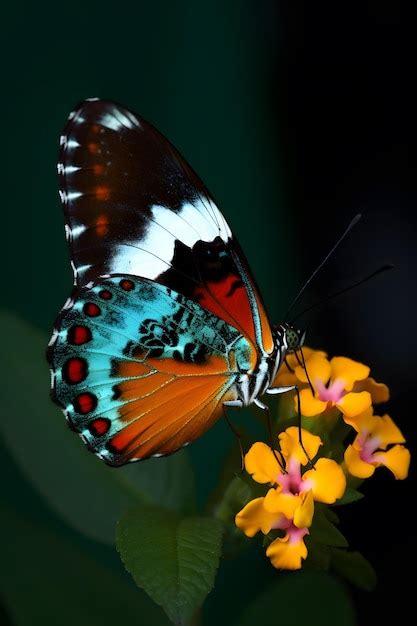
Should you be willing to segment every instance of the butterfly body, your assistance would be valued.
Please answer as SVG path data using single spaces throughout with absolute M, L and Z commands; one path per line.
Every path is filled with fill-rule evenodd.
M 58 318 L 48 351 L 52 374 L 52 397 L 63 409 L 71 427 L 81 435 L 87 446 L 111 466 L 171 453 L 197 438 L 219 418 L 226 406 L 247 406 L 269 389 L 287 350 L 286 329 L 282 326 L 272 331 L 259 293 L 245 259 L 224 218 L 206 188 L 171 144 L 142 119 L 114 103 L 93 99 L 84 103 L 71 115 L 61 140 L 61 152 L 58 170 L 75 283 L 73 293 Z

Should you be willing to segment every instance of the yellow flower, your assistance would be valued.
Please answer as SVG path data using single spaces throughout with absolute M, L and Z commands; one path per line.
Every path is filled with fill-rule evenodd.
M 318 415 L 330 408 L 335 407 L 342 412 L 345 420 L 353 417 L 365 411 L 371 406 L 372 402 L 380 402 L 388 400 L 388 388 L 382 384 L 369 377 L 369 367 L 346 357 L 334 357 L 330 360 L 319 354 L 313 354 L 306 363 L 307 371 L 315 392 L 314 396 L 309 386 L 300 390 L 301 410 L 302 415 L 309 417 Z M 304 384 L 308 382 L 306 371 L 300 366 L 296 366 L 295 373 L 297 379 Z
M 268 548 L 267 553 L 275 567 L 285 569 L 299 569 L 303 560 L 308 554 L 303 538 L 308 532 L 314 513 L 314 500 L 326 503 L 333 503 L 344 494 L 346 483 L 346 479 L 340 466 L 332 459 L 320 458 L 315 464 L 314 468 L 304 472 L 304 467 L 308 462 L 307 454 L 309 458 L 314 458 L 322 444 L 321 439 L 305 430 L 300 431 L 305 452 L 300 445 L 298 428 L 293 426 L 288 428 L 279 435 L 281 453 L 285 462 L 285 471 L 281 468 L 271 448 L 262 442 L 254 443 L 245 457 L 245 469 L 257 483 L 272 485 L 265 497 L 256 498 L 247 504 L 236 516 L 235 523 L 247 536 L 252 537 L 261 530 L 265 535 L 272 529 L 279 529 L 285 531 L 285 535 L 274 540 Z
M 396 479 L 403 479 L 407 478 L 410 461 L 410 451 L 402 445 L 405 441 L 404 437 L 389 415 L 380 416 L 374 415 L 371 408 L 357 416 L 345 419 L 358 433 L 352 445 L 347 446 L 344 457 L 346 466 L 350 474 L 359 478 L 366 478 L 371 476 L 377 467 L 384 465 L 393 473 Z
M 280 528 L 285 531 L 285 536 L 277 538 L 271 542 L 266 551 L 266 554 L 270 559 L 273 566 L 279 569 L 295 570 L 301 568 L 303 559 L 307 558 L 307 548 L 304 541 L 305 535 L 309 534 L 308 529 L 311 525 L 314 513 L 314 501 L 312 491 L 305 493 L 300 504 L 295 510 L 293 520 L 289 520 L 282 515 Z
M 287 354 L 285 360 L 280 367 L 272 385 L 272 387 L 282 387 L 296 385 L 300 386 L 300 381 L 297 377 L 295 371 L 300 364 L 301 360 L 300 352 L 296 353 L 291 353 Z M 322 351 L 317 351 L 304 345 L 302 349 L 305 362 L 306 362 L 315 354 L 325 357 L 328 355 Z

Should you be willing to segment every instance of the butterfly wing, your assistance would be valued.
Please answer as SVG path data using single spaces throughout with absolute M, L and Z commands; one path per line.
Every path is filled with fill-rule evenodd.
M 235 383 L 239 374 L 237 363 L 248 365 L 253 353 L 250 344 L 235 328 L 173 290 L 148 279 L 131 276 L 114 276 L 74 290 L 74 294 L 62 311 L 49 347 L 49 356 L 53 374 L 52 383 L 54 400 L 64 409 L 71 427 L 81 435 L 86 444 L 108 464 L 118 466 L 127 462 L 171 453 L 195 439 L 208 429 L 221 414 L 223 401 L 237 398 Z
M 60 179 L 60 193 L 66 216 L 66 231 L 70 246 L 76 284 L 82 286 L 102 275 L 131 274 L 153 280 L 172 289 L 226 321 L 240 331 L 252 344 L 255 351 L 270 354 L 273 350 L 272 334 L 263 303 L 246 261 L 225 220 L 206 188 L 175 148 L 155 129 L 143 119 L 113 102 L 91 99 L 83 103 L 71 114 L 61 139 L 61 150 L 58 168 Z

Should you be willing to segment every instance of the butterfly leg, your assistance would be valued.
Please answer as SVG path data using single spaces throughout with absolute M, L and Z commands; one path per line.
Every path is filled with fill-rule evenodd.
M 308 454 L 304 446 L 302 439 L 302 423 L 301 408 L 300 393 L 299 389 L 297 385 L 292 386 L 271 388 L 266 390 L 266 393 L 270 395 L 276 395 L 284 393 L 291 391 L 295 391 L 297 398 L 297 417 L 298 437 L 299 443 L 301 448 L 305 454 L 309 464 L 314 470 L 315 468 L 314 463 Z
M 241 460 L 241 473 L 244 469 L 244 455 L 242 442 L 240 434 L 236 427 L 231 421 L 227 414 L 227 407 L 231 407 L 240 408 L 242 407 L 242 403 L 239 399 L 235 401 L 227 401 L 223 403 L 223 410 L 224 416 L 228 425 L 232 432 L 235 436 L 238 442 Z
M 294 373 L 294 369 L 290 366 L 288 362 L 287 357 L 285 357 L 284 360 L 284 362 L 288 370 L 292 373 Z
M 302 368 L 305 372 L 309 386 L 314 397 L 315 391 L 309 376 L 304 356 L 302 348 L 300 348 L 301 360 L 296 350 L 295 355 L 298 363 Z
M 253 400 L 255 405 L 266 413 L 267 419 L 267 424 L 270 442 L 270 447 L 283 473 L 287 473 L 286 468 L 285 460 L 280 450 L 276 450 L 274 446 L 273 437 L 272 425 L 269 407 L 258 399 Z

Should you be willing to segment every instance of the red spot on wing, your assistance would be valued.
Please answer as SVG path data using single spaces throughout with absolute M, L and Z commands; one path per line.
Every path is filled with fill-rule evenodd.
M 90 412 L 96 408 L 97 404 L 97 397 L 93 394 L 89 392 L 85 392 L 80 394 L 75 398 L 73 402 L 74 410 L 78 413 L 82 414 L 86 414 Z
M 103 418 L 97 418 L 90 423 L 88 427 L 91 433 L 95 436 L 102 436 L 107 433 L 110 427 L 111 423 L 109 419 Z
M 66 382 L 70 384 L 77 384 L 83 381 L 87 377 L 88 371 L 88 366 L 86 360 L 81 358 L 75 357 L 77 358 L 71 358 L 66 361 L 63 367 L 63 377 Z
M 91 317 L 96 317 L 100 315 L 101 311 L 100 307 L 96 304 L 91 302 L 88 302 L 84 304 L 83 310 L 85 314 Z
M 126 279 L 122 279 L 120 282 L 120 286 L 123 290 L 128 291 L 130 291 L 134 289 L 134 283 L 130 280 Z
M 102 185 L 100 185 L 95 188 L 95 196 L 97 200 L 102 201 L 106 201 L 109 199 L 110 195 L 110 191 L 109 187 Z
M 89 328 L 80 325 L 76 325 L 71 327 L 68 331 L 68 342 L 73 345 L 81 345 L 88 342 L 92 339 L 92 334 Z
M 99 291 L 99 297 L 107 301 L 111 299 L 112 297 L 112 293 L 108 290 L 104 290 L 106 289 Z
M 96 232 L 98 236 L 102 237 L 106 235 L 108 231 L 108 226 L 109 222 L 107 216 L 105 215 L 100 215 L 96 220 Z
M 96 143 L 92 142 L 88 144 L 88 149 L 91 154 L 97 154 L 99 151 L 99 145 Z
M 94 166 L 93 164 L 93 171 L 96 176 L 99 176 L 103 174 L 105 169 L 103 165 L 99 164 L 95 164 Z

